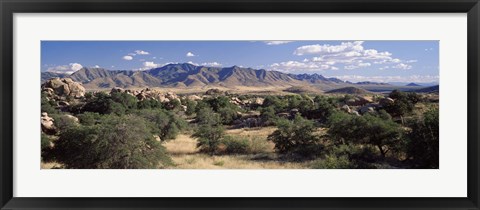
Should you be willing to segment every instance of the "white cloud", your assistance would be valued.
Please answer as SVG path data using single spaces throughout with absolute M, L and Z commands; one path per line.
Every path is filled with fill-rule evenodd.
M 191 52 L 189 52 L 185 55 L 188 57 L 192 57 L 197 56 Z
M 348 51 L 363 51 L 363 47 L 362 45 L 363 41 L 357 41 L 353 42 L 344 42 L 340 44 L 342 45 L 331 45 L 327 44 L 323 45 L 315 44 L 317 45 L 309 45 L 298 47 L 294 52 L 295 55 L 299 55 L 318 54 L 327 54 L 343 52 Z
M 206 63 L 201 63 L 202 66 L 219 67 L 223 65 L 222 64 L 217 62 L 204 62 Z
M 135 56 L 137 54 L 133 53 L 128 53 L 129 56 Z
M 265 44 L 270 45 L 277 45 L 286 44 L 294 41 L 264 41 Z
M 100 66 L 99 65 L 95 65 L 94 68 L 100 68 Z
M 141 50 L 137 50 L 134 52 L 138 55 L 148 55 L 151 53 Z
M 145 61 L 144 63 L 143 61 L 143 69 L 146 70 L 144 69 L 149 69 L 156 68 L 161 66 L 163 65 L 159 64 L 149 61 Z
M 123 60 L 127 60 L 128 61 L 133 60 L 133 57 L 129 55 L 124 56 L 122 58 Z
M 314 63 L 315 62 L 304 62 L 292 61 L 289 61 L 285 62 L 275 63 L 269 66 L 274 70 L 287 72 L 302 71 L 318 71 L 331 69 L 330 65 Z
M 401 63 L 398 64 L 391 67 L 395 69 L 397 69 L 408 70 L 412 68 L 412 66 L 407 64 Z
M 368 67 L 371 66 L 371 63 L 369 63 L 357 62 L 357 63 L 350 65 L 344 66 L 344 69 L 351 70 L 364 67 Z
M 343 69 L 349 70 L 363 68 L 372 66 L 374 64 L 390 64 L 395 65 L 395 68 L 400 69 L 410 69 L 413 67 L 405 63 L 413 63 L 418 61 L 416 60 L 412 60 L 402 61 L 401 59 L 392 57 L 392 53 L 385 51 L 379 51 L 375 49 L 365 49 L 363 46 L 364 41 L 355 41 L 353 42 L 343 42 L 338 45 L 332 45 L 326 44 L 322 45 L 318 44 L 314 45 L 307 45 L 299 47 L 294 51 L 294 54 L 300 56 L 311 55 L 316 56 L 310 59 L 305 58 L 302 62 L 306 63 L 310 61 L 318 63 L 318 65 L 327 65 L 331 66 L 336 65 L 335 68 L 339 68 L 338 64 L 343 65 Z M 378 69 L 387 69 L 382 67 Z
M 345 81 L 358 82 L 366 81 L 377 82 L 386 82 L 384 83 L 393 82 L 416 82 L 418 83 L 423 82 L 427 83 L 428 82 L 438 82 L 439 80 L 439 76 L 437 75 L 421 75 L 399 76 L 370 76 L 350 75 L 343 75 L 339 76 L 331 76 Z
M 193 65 L 199 66 L 199 64 L 197 63 L 192 62 L 194 61 L 189 61 L 186 63 Z
M 83 68 L 83 67 L 81 64 L 77 63 L 71 63 L 67 65 L 63 65 L 51 67 L 47 69 L 47 72 L 60 73 L 71 74 Z

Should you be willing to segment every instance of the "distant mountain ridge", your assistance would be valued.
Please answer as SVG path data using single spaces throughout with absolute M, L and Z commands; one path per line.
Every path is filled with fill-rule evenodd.
M 321 75 L 315 74 L 302 74 L 298 75 L 285 73 L 277 71 L 268 71 L 264 69 L 259 69 L 245 68 L 237 66 L 227 67 L 216 67 L 198 66 L 187 63 L 180 64 L 170 64 L 161 67 L 143 71 L 117 70 L 108 70 L 101 68 L 89 68 L 85 67 L 77 71 L 70 75 L 63 75 L 83 84 L 87 88 L 93 89 L 98 88 L 127 87 L 199 87 L 207 85 L 216 85 L 225 87 L 244 86 L 256 87 L 277 86 L 288 87 L 315 84 L 345 83 L 337 78 L 327 78 Z M 59 77 L 62 75 L 54 74 L 47 72 L 42 72 L 42 82 L 50 77 Z
M 225 67 L 216 67 L 198 66 L 187 63 L 180 63 L 176 64 L 170 64 L 157 68 L 142 71 L 122 70 L 109 70 L 102 68 L 89 68 L 85 67 L 77 71 L 70 75 L 47 72 L 42 72 L 42 83 L 48 79 L 54 77 L 67 77 L 83 84 L 86 89 L 101 89 L 117 87 L 127 88 L 146 87 L 160 87 L 197 88 L 210 86 L 230 88 L 243 87 L 280 87 L 284 88 L 295 87 L 305 87 L 307 91 L 314 88 L 325 91 L 351 86 L 355 86 L 366 89 L 369 87 L 390 87 L 391 85 L 387 83 L 369 82 L 369 81 L 353 83 L 343 81 L 337 78 L 328 78 L 318 74 L 290 74 L 277 71 L 268 71 L 264 69 L 260 69 L 246 68 L 237 66 Z

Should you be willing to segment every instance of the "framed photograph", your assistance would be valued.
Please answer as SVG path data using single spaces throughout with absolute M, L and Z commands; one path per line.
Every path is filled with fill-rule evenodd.
M 0 0 L 1 14 L 1 142 L 0 209 L 334 209 L 479 209 L 478 141 L 479 97 L 479 5 L 477 0 L 389 1 L 271 1 L 163 0 L 141 1 L 120 0 L 78 1 L 16 1 Z

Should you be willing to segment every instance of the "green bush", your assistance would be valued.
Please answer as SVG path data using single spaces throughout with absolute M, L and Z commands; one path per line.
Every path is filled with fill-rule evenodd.
M 323 146 L 319 143 L 319 139 L 314 133 L 316 129 L 312 121 L 303 119 L 300 115 L 296 115 L 293 121 L 282 119 L 277 122 L 278 129 L 268 136 L 268 140 L 272 141 L 275 145 L 275 150 L 282 154 L 290 154 L 299 155 L 305 157 L 313 157 L 319 154 Z
M 321 160 L 317 160 L 312 163 L 311 167 L 315 169 L 351 169 L 355 168 L 355 165 L 349 160 L 348 156 L 342 155 L 344 156 L 327 156 Z
M 101 119 L 101 115 L 99 113 L 91 112 L 84 112 L 84 113 L 77 115 L 77 117 L 82 125 L 93 125 L 97 124 L 100 120 Z
M 265 126 L 268 126 L 275 125 L 275 124 L 278 119 L 278 118 L 275 113 L 275 111 L 273 107 L 266 107 L 260 109 L 260 116 L 261 124 Z
M 49 100 L 44 92 L 43 94 L 42 92 L 41 99 L 41 112 L 47 112 L 49 114 L 57 114 L 59 111 L 56 109 L 55 108 L 56 104 L 55 101 Z
M 369 146 L 346 144 L 336 145 L 329 149 L 328 154 L 323 158 L 317 160 L 312 163 L 312 168 L 337 169 L 366 169 L 385 168 L 383 161 L 379 156 L 378 152 L 374 148 Z
M 55 145 L 55 152 L 56 160 L 61 163 L 67 168 L 88 169 L 122 169 L 153 168 L 162 167 L 172 164 L 171 160 L 167 155 L 164 147 L 157 141 L 153 138 L 153 133 L 147 123 L 143 118 L 132 115 L 120 116 L 108 115 L 102 117 L 101 121 L 97 125 L 68 127 L 60 136 Z
M 78 124 L 75 119 L 71 116 L 67 116 L 66 114 L 52 114 L 51 116 L 54 120 L 54 124 L 58 131 L 61 132 L 69 128 L 69 127 L 73 127 L 78 126 Z
M 438 109 L 433 109 L 424 113 L 423 119 L 421 118 L 408 123 L 412 130 L 408 135 L 408 149 L 407 153 L 412 159 L 412 167 L 417 168 L 439 168 L 439 114 Z
M 195 101 L 189 100 L 187 99 L 185 103 L 186 107 L 187 105 L 187 110 L 185 112 L 186 115 L 189 116 L 193 115 L 195 112 L 197 103 Z
M 168 140 L 175 139 L 179 132 L 187 127 L 187 123 L 182 119 L 178 117 L 173 113 L 169 111 L 161 109 L 152 110 L 147 109 L 143 110 L 137 110 L 132 113 L 143 118 L 147 121 L 151 123 L 151 128 L 154 133 L 160 137 L 162 141 Z
M 232 124 L 234 120 L 238 119 L 240 116 L 235 109 L 233 109 L 229 107 L 223 107 L 218 110 L 218 113 L 221 117 L 222 123 L 226 125 L 230 125 Z
M 202 124 L 197 130 L 191 137 L 198 138 L 197 143 L 197 148 L 199 148 L 200 152 L 208 153 L 213 155 L 217 152 L 218 148 L 218 147 L 222 142 L 223 139 L 225 135 L 223 126 L 221 125 L 216 125 Z
M 369 144 L 377 147 L 384 158 L 389 151 L 398 152 L 404 149 L 405 145 L 405 141 L 402 136 L 404 132 L 400 125 L 390 120 L 371 115 L 357 116 L 339 112 L 337 112 L 329 118 L 329 126 L 328 135 L 338 144 Z
M 249 153 L 250 149 L 250 143 L 248 139 L 243 137 L 225 136 L 223 140 L 222 139 L 222 143 L 225 147 L 225 149 L 223 152 L 226 154 L 245 154 Z

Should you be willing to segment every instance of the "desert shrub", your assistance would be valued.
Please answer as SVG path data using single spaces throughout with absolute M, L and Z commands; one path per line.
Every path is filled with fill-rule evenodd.
M 319 139 L 314 133 L 316 128 L 313 122 L 309 120 L 303 119 L 300 115 L 296 115 L 293 121 L 282 119 L 277 122 L 278 129 L 268 136 L 268 140 L 271 141 L 275 144 L 275 149 L 277 152 L 282 154 L 299 155 L 303 157 L 312 157 L 318 155 L 322 147 L 323 146 L 319 143 Z
M 207 107 L 208 108 L 203 108 L 197 112 L 196 116 L 196 120 L 199 124 L 204 125 L 216 125 L 221 124 L 222 120 L 221 116 L 217 113 L 214 112 L 211 108 Z
M 412 159 L 412 167 L 417 168 L 439 168 L 439 114 L 438 109 L 433 109 L 424 113 L 423 119 L 421 118 L 413 121 L 408 124 L 412 130 L 408 135 L 408 148 L 407 153 Z
M 46 112 L 50 114 L 55 114 L 59 112 L 55 107 L 56 106 L 55 101 L 49 100 L 44 92 L 43 94 L 42 92 L 41 99 L 41 112 Z
M 323 158 L 317 160 L 312 163 L 312 168 L 337 169 L 364 169 L 385 168 L 381 165 L 384 164 L 375 148 L 368 146 L 362 146 L 350 144 L 342 144 L 340 145 L 336 145 L 329 149 L 328 154 Z
M 223 107 L 218 109 L 218 114 L 220 114 L 222 123 L 226 125 L 228 125 L 232 124 L 234 120 L 238 119 L 241 116 L 237 113 L 236 109 L 234 109 L 230 107 Z
M 61 163 L 67 168 L 90 169 L 124 169 L 147 168 L 155 168 L 165 166 L 171 164 L 171 160 L 167 155 L 164 147 L 157 141 L 153 137 L 154 134 L 144 119 L 133 115 L 118 116 L 112 115 L 107 115 L 102 117 L 101 122 L 95 125 L 70 127 L 61 134 L 55 145 L 55 152 L 56 160 Z
M 92 95 L 93 96 L 86 97 L 86 102 L 84 106 L 82 108 L 81 112 L 94 112 L 102 114 L 107 114 L 112 113 L 112 104 L 115 103 L 110 97 L 107 93 L 101 92 L 99 92 Z
M 145 100 L 138 101 L 137 104 L 137 108 L 140 109 L 160 109 L 164 108 L 163 104 L 157 100 L 155 99 L 143 99 Z
M 311 167 L 315 169 L 350 169 L 354 168 L 354 164 L 349 160 L 348 156 L 343 155 L 345 156 L 327 156 L 323 159 L 317 160 L 312 163 Z
M 236 106 L 235 105 L 231 103 L 229 98 L 224 96 L 217 96 L 219 97 L 207 98 L 203 100 L 213 109 L 213 111 L 217 112 L 222 108 L 228 107 L 232 108 Z
M 101 115 L 99 113 L 91 112 L 87 112 L 77 115 L 77 117 L 79 120 L 81 124 L 86 125 L 93 125 L 99 122 L 101 118 Z
M 249 139 L 249 153 L 253 154 L 264 153 L 268 152 L 269 146 L 267 139 L 254 136 Z
M 77 126 L 78 124 L 74 119 L 73 117 L 65 115 L 66 114 L 52 114 L 51 116 L 54 120 L 54 124 L 58 131 L 61 132 L 71 127 Z
M 225 136 L 222 141 L 222 144 L 225 146 L 224 151 L 220 151 L 226 154 L 245 154 L 249 153 L 250 149 L 250 144 L 248 139 L 244 137 L 234 136 Z
M 317 119 L 321 122 L 326 122 L 326 121 L 330 115 L 334 112 L 335 108 L 334 102 L 331 99 L 324 96 L 316 96 L 314 99 L 314 104 L 311 109 L 304 109 L 302 112 L 302 116 L 304 116 L 309 119 Z
M 266 107 L 260 109 L 260 116 L 261 124 L 265 126 L 268 126 L 275 125 L 275 123 L 278 119 L 278 118 L 275 113 L 275 111 L 273 107 Z
M 213 125 L 205 124 L 201 125 L 200 125 L 196 132 L 191 137 L 198 138 L 197 143 L 197 148 L 199 148 L 200 152 L 208 153 L 214 155 L 217 151 L 218 147 L 222 142 L 223 139 L 225 135 L 225 131 L 222 125 L 217 125 L 219 124 Z
M 138 99 L 136 97 L 124 92 L 123 93 L 119 92 L 114 92 L 110 94 L 110 98 L 115 102 L 119 104 L 127 110 L 134 109 L 138 108 L 137 107 L 137 103 Z
M 41 157 L 42 161 L 49 161 L 54 159 L 54 157 L 52 153 L 52 146 L 51 148 L 52 141 L 51 137 L 43 133 L 41 135 Z
M 189 116 L 193 115 L 194 114 L 196 109 L 196 104 L 198 104 L 194 101 L 190 100 L 187 99 L 185 103 L 185 104 L 187 107 L 186 111 L 185 112 L 186 115 Z
M 137 98 L 127 93 L 119 93 L 117 92 L 109 94 L 102 92 L 98 92 L 86 98 L 86 102 L 84 106 L 75 113 L 90 112 L 94 112 L 102 114 L 112 114 L 122 115 L 130 112 L 130 110 L 136 109 L 138 101 Z
M 388 152 L 391 151 L 397 152 L 404 149 L 405 143 L 403 136 L 403 129 L 393 121 L 370 115 L 359 116 L 351 115 L 341 112 L 335 112 L 329 119 L 329 126 L 328 135 L 338 144 L 369 144 L 377 147 L 384 158 Z
M 262 107 L 266 108 L 267 107 L 272 107 L 275 111 L 276 113 L 286 111 L 288 108 L 288 103 L 287 101 L 280 98 L 281 97 L 275 96 L 270 95 L 266 97 L 265 97 Z
M 151 129 L 155 134 L 159 136 L 162 141 L 166 140 L 175 139 L 179 132 L 187 127 L 187 123 L 182 119 L 178 117 L 173 113 L 169 111 L 161 109 L 150 110 L 146 109 L 147 110 L 137 110 L 132 113 L 143 118 L 149 122 L 151 122 L 150 125 L 152 126 Z
M 211 108 L 203 108 L 197 112 L 197 121 L 199 125 L 197 129 L 191 137 L 198 138 L 197 143 L 197 147 L 202 152 L 213 154 L 216 152 L 218 147 L 223 139 L 225 135 L 225 130 L 221 122 L 222 122 L 221 118 L 219 114 L 214 112 Z
M 179 110 L 182 104 L 181 104 L 180 100 L 179 100 L 174 99 L 169 101 L 164 104 L 165 108 L 169 110 Z
M 402 121 L 402 125 L 404 123 L 403 121 L 403 117 L 407 114 L 413 111 L 415 104 L 419 102 L 421 98 L 418 94 L 413 92 L 409 93 L 407 93 L 397 90 L 393 90 L 389 95 L 390 98 L 394 99 L 394 102 L 384 107 L 385 110 L 391 115 L 395 117 L 400 117 Z

